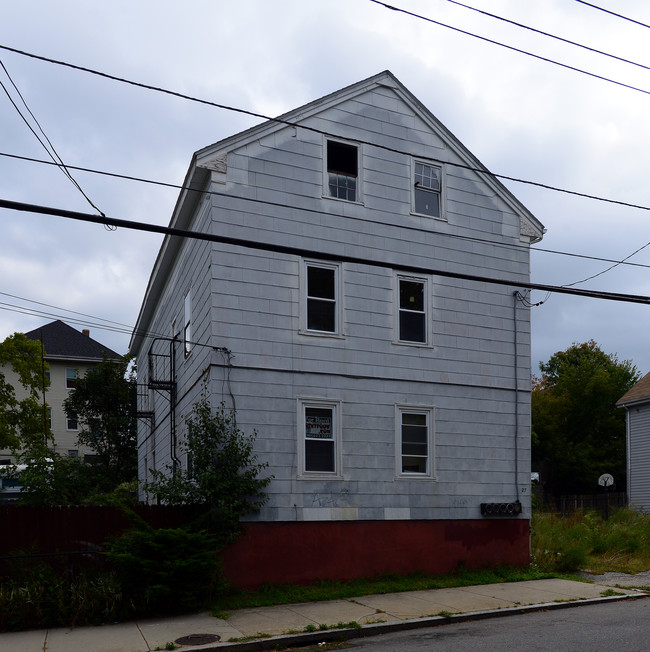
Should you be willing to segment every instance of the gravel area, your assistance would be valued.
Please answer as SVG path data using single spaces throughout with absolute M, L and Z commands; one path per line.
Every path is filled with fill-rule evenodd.
M 580 575 L 584 578 L 599 584 L 611 586 L 634 587 L 650 587 L 650 571 L 646 571 L 636 574 L 629 574 L 617 572 L 607 572 L 603 574 L 594 574 L 581 570 Z

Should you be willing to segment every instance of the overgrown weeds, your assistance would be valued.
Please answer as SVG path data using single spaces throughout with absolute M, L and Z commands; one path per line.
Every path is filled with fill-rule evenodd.
M 570 573 L 584 568 L 596 573 L 610 571 L 634 573 L 650 569 L 650 516 L 625 508 L 615 511 L 607 521 L 598 513 L 575 514 L 563 517 L 548 513 L 534 513 L 532 523 L 531 549 L 533 562 L 540 570 L 559 573 Z

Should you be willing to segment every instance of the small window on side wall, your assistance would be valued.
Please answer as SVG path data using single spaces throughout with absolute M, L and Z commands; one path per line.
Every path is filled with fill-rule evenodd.
M 77 369 L 71 368 L 66 368 L 66 388 L 71 389 L 75 388 L 77 379 L 78 377 L 78 373 Z
M 66 430 L 71 431 L 76 431 L 79 429 L 78 424 L 78 418 L 75 413 L 71 413 L 67 416 L 66 423 Z
M 332 264 L 304 261 L 302 274 L 303 290 L 303 322 L 302 327 L 305 332 L 317 334 L 340 334 L 340 310 L 339 285 L 340 265 Z
M 353 202 L 358 201 L 358 150 L 357 146 L 335 141 L 327 140 L 327 181 L 329 196 Z
M 397 458 L 398 474 L 411 477 L 433 477 L 432 450 L 432 408 L 413 408 L 405 406 L 397 408 L 397 443 L 398 453 Z
M 301 475 L 324 474 L 329 475 L 338 473 L 339 419 L 339 405 L 335 402 L 313 400 L 299 400 L 299 406 Z
M 401 276 L 397 276 L 397 308 L 396 325 L 398 342 L 425 345 L 429 344 L 429 286 L 429 281 L 425 278 L 417 278 Z
M 192 343 L 191 339 L 192 335 L 192 326 L 191 322 L 192 318 L 191 311 L 191 291 L 188 291 L 184 299 L 184 321 L 183 332 L 184 354 L 186 358 L 190 354 L 192 347 Z
M 413 209 L 415 213 L 437 218 L 441 218 L 441 182 L 442 172 L 440 167 L 415 161 L 413 169 L 414 174 L 413 193 Z

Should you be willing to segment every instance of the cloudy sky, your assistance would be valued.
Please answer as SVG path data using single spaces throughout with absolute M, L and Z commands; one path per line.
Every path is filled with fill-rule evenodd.
M 25 0 L 4 3 L 0 31 L 0 45 L 233 107 L 272 117 L 388 68 L 494 173 L 615 201 L 603 202 L 516 182 L 504 182 L 548 229 L 532 256 L 532 281 L 563 286 L 600 273 L 650 241 L 650 118 L 650 16 L 650 5 L 642 0 L 594 0 L 591 4 L 639 22 L 622 19 L 578 0 L 464 0 L 466 5 L 626 60 L 622 61 L 532 32 L 446 0 L 392 0 L 391 5 L 448 25 L 453 29 L 386 8 L 370 0 L 188 0 L 182 3 L 165 0 Z M 66 165 L 180 185 L 194 151 L 260 122 L 257 118 L 146 90 L 0 48 L 0 199 L 92 213 L 98 212 L 58 168 L 31 160 L 49 157 L 7 96 L 7 92 L 35 129 L 16 88 Z M 0 208 L 0 338 L 62 318 L 119 352 L 125 352 L 162 237 Z M 605 351 L 633 361 L 642 373 L 650 372 L 650 354 L 646 342 L 650 307 L 554 294 L 533 310 L 533 366 L 573 343 L 595 339 Z M 109 217 L 167 225 L 178 191 L 164 186 L 70 170 L 88 199 Z M 650 296 L 650 245 L 621 265 L 576 287 Z M 535 291 L 533 302 L 547 298 Z

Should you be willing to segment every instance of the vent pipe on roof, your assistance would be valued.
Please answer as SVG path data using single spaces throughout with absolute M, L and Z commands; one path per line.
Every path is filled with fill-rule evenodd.
M 89 329 L 83 329 L 82 332 L 82 334 L 88 337 L 89 337 L 90 332 Z

